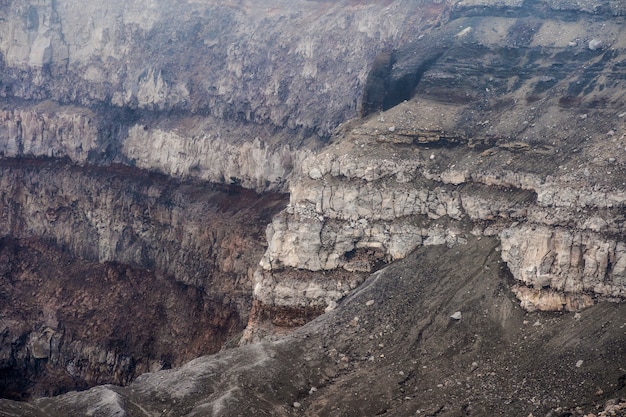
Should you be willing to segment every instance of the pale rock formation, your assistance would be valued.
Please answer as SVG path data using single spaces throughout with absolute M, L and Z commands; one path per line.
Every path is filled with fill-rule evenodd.
M 397 51 L 386 78 L 378 72 L 369 81 L 382 83 L 388 91 L 378 102 L 382 111 L 362 121 L 351 121 L 340 127 L 328 148 L 303 160 L 290 185 L 290 205 L 267 226 L 268 247 L 260 265 L 263 272 L 256 275 L 255 298 L 265 304 L 285 306 L 293 299 L 301 308 L 318 304 L 322 298 L 331 306 L 343 296 L 327 283 L 328 297 L 307 298 L 305 286 L 299 285 L 294 293 L 287 292 L 271 275 L 323 273 L 332 281 L 333 273 L 374 270 L 383 262 L 401 259 L 421 245 L 444 244 L 449 246 L 465 242 L 469 234 L 500 237 L 502 244 L 502 259 L 520 285 L 515 292 L 525 309 L 572 310 L 584 308 L 600 299 L 623 299 L 626 293 L 623 233 L 626 229 L 626 220 L 621 212 L 626 200 L 620 168 L 624 164 L 625 132 L 614 109 L 592 113 L 593 103 L 585 113 L 568 103 L 572 98 L 561 91 L 591 81 L 577 77 L 571 57 L 584 52 L 595 63 L 597 51 L 569 51 L 571 39 L 612 38 L 623 30 L 613 19 L 601 26 L 594 21 L 563 22 L 557 12 L 552 19 L 534 22 L 503 17 L 460 19 L 449 29 Z M 528 72 L 512 87 L 513 62 L 525 62 L 529 50 L 545 50 L 564 51 L 557 60 L 546 55 L 537 62 L 538 73 Z M 485 75 L 483 58 L 470 58 L 466 50 L 477 47 L 476 54 L 482 57 L 484 50 L 498 51 L 505 45 L 520 54 L 512 61 L 489 61 L 496 66 Z M 460 2 L 457 10 L 480 10 L 486 2 Z M 561 11 L 577 7 L 571 2 L 551 2 L 549 6 Z M 593 126 L 615 126 L 607 141 Z M 512 12 L 523 4 L 519 2 L 501 2 L 496 5 Z M 589 75 L 611 74 L 615 67 L 606 65 Z M 611 93 L 590 85 L 590 98 Z M 401 100 L 405 88 L 415 88 L 414 98 Z M 366 93 L 370 99 L 383 87 L 373 84 Z M 562 22 L 567 25 L 567 36 L 553 33 Z M 608 2 L 599 2 L 600 9 L 612 15 Z M 583 103 L 589 93 L 580 91 L 575 99 Z M 623 44 L 614 49 L 614 57 L 623 56 Z M 545 83 L 554 88 L 548 96 Z M 414 78 L 418 84 L 406 86 Z
M 617 215 L 599 215 L 599 210 L 616 210 L 626 204 L 626 194 L 618 189 L 576 188 L 569 184 L 577 178 L 540 177 L 534 174 L 504 170 L 496 172 L 452 168 L 438 173 L 418 149 L 405 150 L 402 156 L 379 144 L 374 152 L 362 151 L 358 142 L 366 148 L 373 146 L 361 128 L 339 145 L 303 161 L 301 176 L 291 183 L 289 206 L 268 225 L 267 234 L 269 246 L 260 264 L 264 272 L 255 287 L 255 298 L 278 305 L 288 305 L 291 299 L 301 306 L 318 305 L 320 296 L 305 301 L 307 292 L 297 286 L 300 297 L 289 295 L 268 277 L 272 272 L 290 268 L 309 271 L 330 271 L 340 268 L 354 272 L 353 252 L 368 251 L 371 256 L 357 260 L 368 272 L 376 259 L 393 260 L 401 259 L 420 245 L 464 243 L 467 233 L 466 221 L 474 223 L 475 234 L 500 235 L 503 258 L 515 278 L 529 287 L 515 290 L 523 306 L 529 309 L 581 309 L 591 304 L 594 296 L 623 298 L 626 294 L 625 242 L 607 237 L 606 233 L 624 233 L 624 217 Z M 336 302 L 344 295 L 330 290 L 325 299 Z
M 89 152 L 97 148 L 98 133 L 94 114 L 90 110 L 71 107 L 61 107 L 49 102 L 45 102 L 33 108 L 18 108 L 0 111 L 0 155 L 7 157 L 38 156 L 55 157 L 59 158 L 67 157 L 76 163 L 83 165 L 87 163 Z
M 529 286 L 537 288 L 547 288 L 566 293 L 588 293 L 616 297 L 626 297 L 626 244 L 592 232 L 574 231 L 543 226 L 525 225 L 503 231 L 500 236 L 502 244 L 502 258 L 508 265 L 514 277 Z
M 60 105 L 47 101 L 33 106 L 21 105 L 0 111 L 0 155 L 5 158 L 26 157 L 41 157 L 68 158 L 74 163 L 81 165 L 121 162 L 151 171 L 161 172 L 175 178 L 195 178 L 216 183 L 234 184 L 260 191 L 268 190 L 283 191 L 294 168 L 312 152 L 307 149 L 296 149 L 288 143 L 271 144 L 257 137 L 252 139 L 245 130 L 241 128 L 236 132 L 242 136 L 235 140 L 229 135 L 224 134 L 221 127 L 213 127 L 211 119 L 201 118 L 183 119 L 173 126 L 163 127 L 150 127 L 145 123 L 127 125 L 117 120 L 115 114 L 101 114 L 84 108 Z
M 531 288 L 524 286 L 514 286 L 512 290 L 519 300 L 521 307 L 530 312 L 538 310 L 541 311 L 579 311 L 592 306 L 595 302 L 593 296 L 586 294 L 577 294 L 565 293 L 553 290 L 548 290 Z
M 131 161 L 139 168 L 159 171 L 174 177 L 193 177 L 217 183 L 232 183 L 260 191 L 282 188 L 289 177 L 293 168 L 310 153 L 306 149 L 299 151 L 286 144 L 272 148 L 257 138 L 243 143 L 230 143 L 217 132 L 205 132 L 198 136 L 177 131 L 147 128 L 141 125 L 134 125 L 129 130 L 128 138 L 124 142 L 122 150 L 123 157 Z

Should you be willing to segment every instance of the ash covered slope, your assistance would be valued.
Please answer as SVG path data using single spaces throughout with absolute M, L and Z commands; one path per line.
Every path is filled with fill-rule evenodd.
M 493 238 L 472 238 L 466 245 L 425 247 L 373 275 L 334 311 L 319 318 L 277 342 L 265 342 L 225 351 L 213 356 L 200 358 L 178 369 L 143 375 L 127 388 L 108 386 L 27 403 L 0 402 L 1 416 L 42 416 L 115 415 L 126 416 L 167 415 L 175 416 L 318 415 L 350 416 L 368 415 L 493 416 L 543 416 L 555 410 L 551 415 L 565 415 L 579 405 L 582 412 L 594 412 L 608 400 L 626 396 L 623 365 L 626 361 L 625 304 L 605 303 L 594 306 L 581 313 L 525 313 L 510 292 L 511 281 L 500 258 L 498 241 Z M 460 321 L 449 317 L 457 311 L 461 312 Z

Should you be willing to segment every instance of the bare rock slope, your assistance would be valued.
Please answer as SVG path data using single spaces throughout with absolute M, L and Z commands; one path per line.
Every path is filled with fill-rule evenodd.
M 0 191 L 1 275 L 3 304 L 0 355 L 7 395 L 14 398 L 53 393 L 103 382 L 126 384 L 139 373 L 182 364 L 193 356 L 217 349 L 247 324 L 240 347 L 195 360 L 179 368 L 146 374 L 125 388 L 111 385 L 27 402 L 0 401 L 0 416 L 144 415 L 553 415 L 621 412 L 625 395 L 626 193 L 625 5 L 618 0 L 282 1 L 114 1 L 77 7 L 70 1 L 0 2 Z M 134 317 L 123 324 L 111 310 Z M 47 385 L 56 378 L 63 383 L 54 389 Z M 133 331 L 122 342 L 120 329 Z
M 486 416 L 569 415 L 597 413 L 610 400 L 626 396 L 624 361 L 626 357 L 625 304 L 601 303 L 579 313 L 525 313 L 510 292 L 511 280 L 500 257 L 497 238 L 470 238 L 467 244 L 452 248 L 443 245 L 425 247 L 369 277 L 362 286 L 337 308 L 278 341 L 253 344 L 195 360 L 177 369 L 142 375 L 128 387 L 102 386 L 87 391 L 22 403 L 0 401 L 0 415 L 42 416 L 115 415 L 227 416 L 264 415 L 271 416 L 322 415 L 345 416 L 369 415 Z

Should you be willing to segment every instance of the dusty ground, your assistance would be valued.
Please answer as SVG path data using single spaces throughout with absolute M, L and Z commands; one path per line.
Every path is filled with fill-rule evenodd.
M 343 304 L 340 311 L 312 326 L 327 356 L 337 362 L 337 374 L 329 385 L 301 401 L 309 415 L 485 415 L 545 415 L 552 410 L 580 405 L 590 408 L 606 399 L 625 395 L 624 385 L 626 358 L 626 311 L 623 304 L 600 304 L 580 314 L 529 314 L 522 311 L 512 296 L 506 271 L 499 262 L 497 241 L 472 239 L 466 246 L 425 248 L 374 276 L 363 288 Z M 449 316 L 461 311 L 462 318 L 458 321 Z

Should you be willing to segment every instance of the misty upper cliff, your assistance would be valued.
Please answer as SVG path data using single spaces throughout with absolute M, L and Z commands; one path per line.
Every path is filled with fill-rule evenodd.
M 5 319 L 3 365 L 25 367 L 35 379 L 46 372 L 82 377 L 77 385 L 106 381 L 125 383 L 127 374 L 172 365 L 220 345 L 247 325 L 243 342 L 257 341 L 293 330 L 325 312 L 329 313 L 288 340 L 248 347 L 174 371 L 146 376 L 129 389 L 103 388 L 21 406 L 3 401 L 10 414 L 73 413 L 147 415 L 164 403 L 173 415 L 239 415 L 249 407 L 270 415 L 302 414 L 332 413 L 329 403 L 339 398 L 346 404 L 343 415 L 361 415 L 375 405 L 377 412 L 401 415 L 507 415 L 496 394 L 477 400 L 478 393 L 501 385 L 510 402 L 521 391 L 514 413 L 547 412 L 558 407 L 593 406 L 623 392 L 624 334 L 620 330 L 626 287 L 626 192 L 625 5 L 619 1 L 536 0 L 390 1 L 144 2 L 73 5 L 66 1 L 0 3 L 2 204 L 3 276 L 23 297 L 54 274 L 27 273 L 27 266 L 57 258 L 72 265 L 67 281 L 78 288 L 87 310 L 72 310 L 70 294 L 61 296 L 48 286 L 35 298 L 61 300 L 71 313 L 52 305 L 30 307 L 31 328 Z M 73 264 L 64 256 L 75 257 L 112 282 L 128 282 L 118 294 L 142 294 L 149 286 L 133 287 L 133 276 L 172 290 L 172 298 L 149 300 L 154 309 L 137 317 L 165 317 L 163 306 L 190 305 L 178 312 L 161 336 L 142 332 L 128 354 L 121 345 L 97 346 L 107 338 L 90 327 L 63 327 L 62 317 L 93 317 L 110 305 L 76 285 L 87 266 Z M 199 314 L 219 329 L 179 340 L 172 347 L 191 346 L 173 360 L 171 342 Z M 541 315 L 532 311 L 578 311 L 590 309 L 582 326 L 572 315 Z M 592 362 L 588 372 L 593 388 L 571 366 L 580 357 Z M 447 320 L 454 309 L 463 310 L 471 326 Z M 369 285 L 356 291 L 369 300 L 341 302 L 367 280 Z M 445 391 L 439 398 L 427 382 L 439 378 Z M 359 386 L 362 402 L 346 398 L 350 386 Z M 533 369 L 533 358 L 548 367 L 551 377 Z M 488 368 L 476 384 L 473 363 Z M 406 258 L 407 263 L 376 273 L 384 265 Z M 358 383 L 368 372 L 375 372 L 381 380 Z M 540 324 L 532 335 L 524 327 L 530 319 Z M 322 394 L 309 400 L 310 388 L 325 387 Z M 194 378 L 213 380 L 203 392 Z M 433 361 L 441 371 L 424 371 Z M 467 381 L 463 395 L 453 391 Z M 523 375 L 534 373 L 528 388 Z M 380 320 L 369 317 L 372 304 Z M 275 366 L 271 350 L 284 364 Z M 561 373 L 576 373 L 569 383 Z M 168 388 L 153 388 L 160 378 Z M 209 182 L 227 185 L 216 190 Z
M 358 101 L 366 81 L 369 64 L 380 51 L 391 48 L 403 39 L 418 37 L 418 28 L 428 24 L 421 2 L 400 2 L 393 4 L 334 2 L 189 2 L 89 2 L 78 7 L 72 2 L 46 1 L 7 3 L 0 10 L 0 46 L 2 71 L 0 94 L 10 102 L 3 115 L 7 140 L 2 150 L 6 156 L 29 155 L 67 156 L 79 163 L 123 162 L 177 176 L 194 176 L 213 181 L 233 181 L 258 190 L 281 188 L 294 163 L 301 159 L 299 151 L 304 142 L 315 148 L 340 122 L 356 116 Z M 45 109 L 33 104 L 46 100 L 79 107 Z M 430 17 L 436 19 L 441 6 L 436 6 Z

